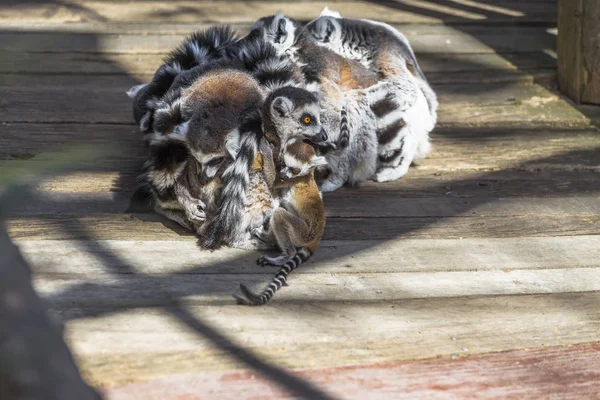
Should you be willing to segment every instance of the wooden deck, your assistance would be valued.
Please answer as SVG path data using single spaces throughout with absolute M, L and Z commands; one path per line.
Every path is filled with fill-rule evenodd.
M 39 0 L 23 2 L 9 0 L 0 5 L 0 167 L 13 166 L 19 161 L 34 167 L 43 153 L 77 143 L 118 144 L 111 155 L 89 161 L 75 171 L 46 179 L 38 185 L 38 197 L 13 209 L 7 223 L 11 235 L 33 267 L 35 285 L 65 326 L 65 336 L 89 382 L 106 388 L 107 399 L 306 398 L 597 398 L 600 388 L 600 134 L 593 124 L 600 119 L 598 108 L 587 107 L 584 115 L 554 91 L 555 78 L 556 0 L 440 0 L 329 1 L 329 6 L 348 16 L 375 18 L 396 24 L 413 44 L 422 66 L 440 97 L 439 126 L 432 135 L 435 152 L 400 181 L 386 184 L 370 183 L 324 196 L 329 219 L 324 242 L 313 260 L 298 270 L 267 308 L 236 307 L 232 296 L 241 281 L 261 286 L 274 272 L 255 267 L 257 254 L 233 249 L 214 252 L 201 251 L 190 234 L 155 215 L 124 213 L 146 150 L 133 122 L 130 102 L 124 91 L 150 78 L 164 55 L 190 31 L 216 23 L 231 23 L 243 32 L 258 17 L 281 10 L 298 19 L 312 19 L 328 3 L 320 1 L 129 1 Z

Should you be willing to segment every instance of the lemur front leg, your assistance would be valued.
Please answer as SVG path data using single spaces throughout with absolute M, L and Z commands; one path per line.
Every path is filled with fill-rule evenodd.
M 194 197 L 190 194 L 188 189 L 183 185 L 179 183 L 176 183 L 174 189 L 175 194 L 177 199 L 183 208 L 187 217 L 192 223 L 196 223 L 203 222 L 206 218 L 206 211 L 205 213 L 206 204 L 202 201 Z

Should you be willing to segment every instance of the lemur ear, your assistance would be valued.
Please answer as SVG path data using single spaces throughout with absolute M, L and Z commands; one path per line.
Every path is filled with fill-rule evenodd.
M 332 10 L 330 9 L 326 6 L 322 11 L 320 15 L 320 17 L 328 16 L 336 18 L 342 18 L 341 14 L 337 11 Z
M 148 85 L 149 84 L 142 84 L 134 86 L 127 91 L 126 92 L 127 96 L 131 99 L 133 99 L 142 89 Z
M 315 96 L 318 101 L 321 101 L 322 97 L 322 95 L 321 91 L 315 90 L 317 91 L 312 91 L 313 96 Z
M 227 151 L 232 158 L 235 159 L 240 149 L 240 140 L 241 140 L 239 131 L 237 129 L 233 131 L 232 131 L 225 143 L 225 146 Z
M 328 164 L 328 163 L 325 157 L 321 156 L 314 156 L 311 160 L 311 166 L 314 167 L 323 166 Z
M 291 112 L 293 108 L 293 104 L 291 100 L 289 98 L 280 96 L 280 97 L 275 98 L 272 103 L 272 109 L 278 113 L 280 117 L 284 117 L 288 116 Z
M 334 25 L 332 20 L 331 19 L 327 19 L 326 26 L 326 34 L 328 38 L 335 30 L 335 25 Z

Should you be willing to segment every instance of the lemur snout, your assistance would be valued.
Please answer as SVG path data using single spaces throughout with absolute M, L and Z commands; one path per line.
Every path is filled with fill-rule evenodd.
M 324 128 L 322 128 L 320 132 L 316 135 L 314 137 L 314 141 L 317 143 L 324 142 L 328 140 L 328 136 Z

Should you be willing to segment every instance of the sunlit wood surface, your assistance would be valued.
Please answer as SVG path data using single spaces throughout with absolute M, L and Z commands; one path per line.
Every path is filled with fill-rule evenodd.
M 600 113 L 589 106 L 585 116 L 555 92 L 556 0 L 442 0 L 330 1 L 329 6 L 348 16 L 373 18 L 393 23 L 408 37 L 440 99 L 439 126 L 432 135 L 434 152 L 400 181 L 386 184 L 368 183 L 324 196 L 329 220 L 324 241 L 316 257 L 298 270 L 270 305 L 259 309 L 236 306 L 232 297 L 241 281 L 259 288 L 275 271 L 255 266 L 257 254 L 238 250 L 201 251 L 189 233 L 153 214 L 124 214 L 146 151 L 133 120 L 126 89 L 150 78 L 165 54 L 192 30 L 218 23 L 233 24 L 243 34 L 256 18 L 282 10 L 294 18 L 312 20 L 327 3 L 320 1 L 158 1 L 10 0 L 0 5 L 0 168 L 24 161 L 33 167 L 43 153 L 76 144 L 117 145 L 111 154 L 39 183 L 36 199 L 20 203 L 9 215 L 8 230 L 32 265 L 36 287 L 65 326 L 65 335 L 88 381 L 106 388 L 109 399 L 232 398 L 449 398 L 595 398 L 600 392 L 600 291 L 600 133 L 594 126 Z

